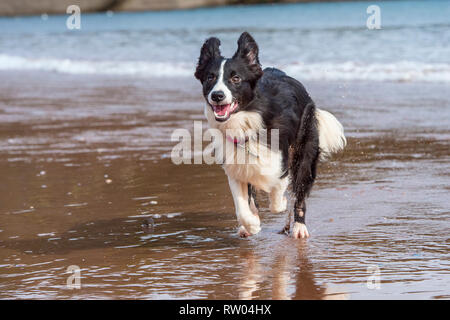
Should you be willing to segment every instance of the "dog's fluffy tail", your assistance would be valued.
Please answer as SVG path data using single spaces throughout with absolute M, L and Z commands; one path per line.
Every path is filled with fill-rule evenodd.
M 344 133 L 344 129 L 341 123 L 332 114 L 327 111 L 316 108 L 316 117 L 318 125 L 319 139 L 320 156 L 320 160 L 324 160 L 328 158 L 331 154 L 335 153 L 341 150 L 345 147 L 347 142 Z

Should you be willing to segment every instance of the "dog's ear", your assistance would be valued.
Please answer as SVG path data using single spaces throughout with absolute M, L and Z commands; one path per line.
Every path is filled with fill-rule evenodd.
M 216 58 L 221 57 L 220 49 L 219 48 L 220 44 L 220 40 L 216 37 L 212 37 L 207 39 L 203 45 L 201 49 L 200 55 L 195 73 L 195 77 L 201 81 L 203 78 L 205 69 L 211 60 Z
M 237 58 L 243 59 L 246 62 L 250 69 L 254 74 L 257 79 L 263 74 L 259 60 L 258 56 L 259 52 L 258 46 L 256 42 L 251 35 L 247 32 L 243 32 L 239 38 L 237 44 L 238 42 L 238 48 L 236 52 L 233 57 L 234 59 Z

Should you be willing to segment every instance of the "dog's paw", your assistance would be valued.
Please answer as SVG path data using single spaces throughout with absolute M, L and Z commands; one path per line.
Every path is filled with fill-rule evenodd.
M 254 235 L 260 232 L 261 230 L 260 224 L 258 223 L 259 224 L 254 224 L 242 226 L 249 234 L 250 235 Z
M 260 232 L 261 231 L 261 227 L 258 225 L 253 225 L 249 227 L 247 227 L 247 230 L 251 233 L 249 234 L 254 235 Z
M 247 225 L 246 227 L 244 226 L 240 226 L 238 230 L 238 234 L 241 238 L 245 238 L 256 234 L 260 232 L 261 228 L 259 225 Z
M 246 230 L 244 226 L 240 226 L 238 230 L 238 235 L 242 238 L 246 238 L 250 236 L 251 234 Z
M 278 199 L 278 201 L 271 201 L 270 204 L 269 208 L 272 213 L 280 213 L 286 211 L 287 207 L 287 199 L 284 195 L 281 199 Z
M 240 215 L 241 218 L 239 220 L 240 224 L 247 230 L 250 235 L 252 235 L 256 234 L 261 230 L 260 225 L 260 220 L 259 216 L 254 214 L 250 211 L 245 215 Z
M 308 238 L 309 236 L 309 234 L 306 225 L 302 223 L 296 222 L 295 221 L 292 231 L 292 237 L 296 239 L 303 238 Z

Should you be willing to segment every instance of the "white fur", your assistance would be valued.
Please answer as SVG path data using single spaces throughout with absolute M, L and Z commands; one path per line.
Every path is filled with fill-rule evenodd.
M 240 163 L 236 157 L 240 154 L 235 152 L 232 159 L 227 159 L 223 166 L 227 175 L 239 181 L 246 183 L 250 183 L 258 189 L 269 192 L 280 184 L 279 178 L 282 174 L 282 155 L 279 150 L 275 152 L 265 145 L 255 141 L 249 140 L 248 145 L 250 154 L 248 160 L 244 163 Z M 245 139 L 244 135 L 250 131 L 254 133 L 264 128 L 262 119 L 259 113 L 255 112 L 241 111 L 231 115 L 227 121 L 223 122 L 217 122 L 210 107 L 206 105 L 205 110 L 205 114 L 211 127 L 218 129 L 222 132 L 224 136 L 228 133 L 238 137 L 241 136 L 241 140 Z M 219 152 L 216 156 L 220 159 L 222 156 Z
M 237 159 L 232 163 L 229 164 L 225 163 L 223 167 L 228 176 L 230 176 L 240 181 L 252 184 L 254 186 L 258 189 L 266 192 L 270 192 L 275 187 L 279 184 L 279 177 L 282 175 L 281 168 L 282 157 L 281 152 L 274 153 L 264 145 L 254 142 L 249 144 L 249 150 L 251 154 L 248 157 L 253 159 L 248 159 L 248 163 L 237 164 Z M 258 158 L 254 158 L 253 154 L 258 155 Z M 236 152 L 235 157 L 239 156 Z
M 219 104 L 231 104 L 233 101 L 233 97 L 231 92 L 224 82 L 223 76 L 224 74 L 224 66 L 227 60 L 225 59 L 221 62 L 221 66 L 220 66 L 218 79 L 216 83 L 209 93 L 208 96 L 208 102 L 213 105 L 217 103 L 213 101 L 211 97 L 213 92 L 216 91 L 220 91 L 224 92 L 225 96 L 225 99 Z
M 250 208 L 248 202 L 248 190 L 247 183 L 240 182 L 234 179 L 228 175 L 230 189 L 232 193 L 236 211 L 236 215 L 240 224 L 251 234 L 257 234 L 260 230 L 260 221 L 259 216 L 254 214 Z M 244 231 L 241 227 L 239 233 Z
M 295 221 L 292 232 L 292 236 L 295 238 L 305 238 L 309 237 L 309 234 L 306 225 L 302 223 L 296 222 Z
M 289 184 L 289 178 L 286 176 L 285 178 L 281 179 L 279 184 L 271 190 L 270 195 L 270 211 L 273 213 L 280 213 L 286 211 L 287 207 L 287 199 L 285 195 L 286 190 Z
M 319 140 L 319 146 L 321 150 L 321 160 L 323 160 L 330 155 L 343 149 L 347 142 L 344 134 L 344 130 L 342 124 L 337 120 L 335 116 L 328 112 L 317 108 L 316 111 L 316 117 L 318 122 Z
M 228 177 L 230 188 L 232 193 L 238 220 L 241 225 L 239 232 L 240 236 L 245 236 L 247 232 L 253 234 L 260 232 L 260 220 L 256 209 L 250 207 L 248 201 L 248 182 L 260 190 L 271 193 L 271 198 L 277 203 L 273 206 L 277 211 L 281 210 L 285 207 L 284 198 L 284 193 L 288 184 L 288 178 L 280 180 L 279 178 L 282 174 L 282 156 L 279 150 L 274 152 L 266 145 L 250 139 L 248 143 L 249 154 L 247 155 L 248 161 L 241 163 L 237 160 L 238 152 L 231 155 L 224 155 L 232 157 L 231 161 L 226 160 L 223 167 Z M 223 146 L 227 145 L 225 135 L 231 133 L 233 136 L 240 137 L 244 142 L 246 133 L 250 132 L 254 133 L 264 128 L 262 119 L 259 113 L 253 112 L 241 111 L 231 115 L 227 121 L 223 122 L 216 121 L 213 113 L 210 107 L 206 104 L 205 109 L 205 115 L 211 128 L 220 129 L 224 136 Z M 224 153 L 229 149 L 218 148 L 216 155 L 221 160 Z M 239 148 L 235 146 L 231 143 L 233 148 Z

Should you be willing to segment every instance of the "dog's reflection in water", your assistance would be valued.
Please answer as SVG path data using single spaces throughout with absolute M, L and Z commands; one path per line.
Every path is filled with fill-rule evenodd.
M 255 254 L 254 251 L 247 251 L 242 257 L 244 262 L 243 275 L 239 284 L 239 299 L 245 300 L 258 299 L 293 300 L 306 299 L 310 300 L 313 299 L 348 299 L 350 295 L 340 288 L 333 286 L 328 286 L 316 283 L 313 267 L 307 256 L 307 242 L 299 242 L 296 247 L 289 250 L 276 250 L 279 252 L 274 255 L 272 259 L 263 258 Z M 292 255 L 292 249 L 297 249 L 296 253 Z M 270 296 L 266 296 L 267 292 L 270 292 Z

